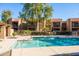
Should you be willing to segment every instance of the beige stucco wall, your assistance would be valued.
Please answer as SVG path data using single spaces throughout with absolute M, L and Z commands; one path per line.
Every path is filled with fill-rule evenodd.
M 6 27 L 5 26 L 1 26 L 0 38 L 0 39 L 4 39 L 6 36 Z
M 11 33 L 11 27 L 7 27 L 6 31 L 7 30 L 8 30 L 7 33 L 9 37 Z
M 60 33 L 62 30 L 62 20 L 60 23 Z
M 8 36 L 12 36 L 12 33 L 15 31 L 10 27 L 12 26 L 7 26 L 4 25 L 0 26 L 0 39 L 5 39 L 7 35 Z
M 19 19 L 18 21 L 18 25 L 23 24 L 21 23 L 25 23 L 27 22 L 22 19 Z
M 10 31 L 10 36 L 13 36 L 14 30 L 15 29 L 10 29 L 11 33 Z
M 67 30 L 69 33 L 70 29 L 70 21 L 68 19 L 67 24 Z

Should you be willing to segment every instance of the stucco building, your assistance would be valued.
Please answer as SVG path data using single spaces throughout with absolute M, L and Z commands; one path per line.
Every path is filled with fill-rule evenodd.
M 52 29 L 52 31 L 56 33 L 60 32 L 64 34 L 66 33 L 70 33 L 75 35 L 79 35 L 79 18 L 69 18 L 68 20 L 64 21 L 61 20 L 63 19 L 52 19 L 52 25 L 51 23 Z
M 3 39 L 7 37 L 5 36 L 12 36 L 13 30 L 10 25 L 0 22 L 0 39 Z
M 74 35 L 79 35 L 79 18 L 70 18 L 65 21 L 63 21 L 62 19 L 59 18 L 53 18 L 53 19 L 51 19 L 51 29 L 50 30 L 51 30 L 51 32 L 53 32 L 54 34 L 59 34 L 60 35 L 60 34 L 71 34 L 71 35 L 74 34 Z M 24 20 L 21 19 L 10 19 L 8 20 L 8 24 L 11 24 L 12 25 L 12 29 L 14 29 L 14 31 L 21 30 L 22 29 L 23 30 L 24 29 L 24 30 L 27 30 L 28 29 L 29 30 L 33 29 L 33 28 L 36 28 L 36 25 L 32 24 L 31 25 L 27 26 L 28 24 L 26 24 L 28 22 Z M 26 27 L 23 24 L 25 24 L 26 25 Z M 22 24 L 23 26 L 21 26 Z M 59 33 L 61 33 L 59 34 Z

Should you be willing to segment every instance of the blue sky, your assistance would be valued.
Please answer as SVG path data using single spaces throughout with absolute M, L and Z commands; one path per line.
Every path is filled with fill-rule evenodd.
M 75 3 L 77 4 L 73 4 L 69 3 L 71 4 L 65 3 L 52 3 L 51 5 L 53 8 L 54 9 L 52 18 L 62 18 L 63 20 L 67 20 L 69 18 L 78 18 L 79 16 L 79 4 Z M 3 10 L 11 10 L 12 12 L 12 17 L 14 18 L 18 18 L 19 14 L 19 13 L 22 9 L 22 4 L 16 3 L 18 4 L 14 3 L 13 4 L 11 3 L 4 4 L 6 3 L 2 4 L 4 3 L 0 3 L 0 20 L 1 18 L 1 14 Z
M 1 20 L 1 15 L 2 11 L 7 10 L 11 10 L 12 14 L 13 19 L 14 18 L 18 18 L 19 14 L 19 13 L 22 9 L 22 4 L 18 3 L 0 3 L 0 18 Z
M 63 4 L 60 3 L 58 4 L 50 4 L 52 5 L 54 10 L 53 13 L 53 17 L 58 18 L 62 18 L 63 20 L 67 20 L 69 18 L 79 18 L 79 4 L 75 3 L 77 4 L 73 3 L 74 4 L 69 3 L 71 4 L 65 3 L 61 3 Z

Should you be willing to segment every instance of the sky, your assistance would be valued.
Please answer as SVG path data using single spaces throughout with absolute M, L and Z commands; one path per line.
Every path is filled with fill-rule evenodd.
M 50 5 L 52 6 L 53 10 L 52 14 L 52 18 L 60 18 L 64 20 L 67 20 L 69 18 L 79 18 L 79 4 L 78 3 L 74 4 L 75 3 L 68 3 L 70 4 L 66 3 L 51 3 Z M 12 14 L 12 18 L 18 18 L 20 10 L 21 11 L 23 7 L 23 5 L 19 3 L 0 3 L 0 21 L 1 19 L 1 15 L 2 11 L 7 10 L 11 10 Z
M 67 20 L 69 18 L 79 18 L 79 4 L 77 3 L 72 3 L 74 4 L 70 3 L 71 4 L 65 3 L 60 4 L 62 3 L 57 4 L 59 3 L 55 4 L 51 4 L 54 10 L 53 13 L 53 19 L 55 17 L 56 18 L 60 18 L 64 20 Z
M 23 8 L 22 4 L 18 3 L 0 3 L 0 21 L 1 19 L 1 15 L 2 11 L 6 10 L 10 10 L 12 13 L 12 18 L 18 18 L 19 14 L 19 13 L 22 9 Z

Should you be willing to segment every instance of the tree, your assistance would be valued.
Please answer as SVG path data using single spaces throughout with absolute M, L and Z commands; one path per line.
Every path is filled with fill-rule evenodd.
M 23 8 L 21 13 L 23 13 L 24 14 L 26 19 L 28 19 L 29 22 L 29 20 L 34 21 L 34 19 L 37 23 L 37 31 L 40 31 L 40 22 L 42 19 L 47 20 L 47 18 L 49 18 L 52 14 L 51 13 L 52 9 L 48 4 L 42 3 L 27 3 L 23 5 Z
M 25 14 L 24 14 L 20 12 L 19 13 L 19 17 L 21 20 L 25 20 L 26 18 L 25 19 Z
M 49 19 L 51 20 L 52 12 L 53 11 L 52 7 L 47 4 L 46 3 L 43 11 L 44 11 L 44 18 L 43 16 L 44 20 L 44 29 L 46 26 L 46 20 L 50 20 Z
M 6 23 L 7 23 L 7 19 L 8 21 L 11 17 L 11 11 L 7 10 L 6 10 L 2 12 L 2 16 L 0 17 L 2 17 L 2 21 Z
M 40 31 L 40 20 L 41 22 L 43 15 L 42 17 L 43 13 L 43 4 L 38 4 L 40 3 L 36 4 L 35 5 L 35 13 L 37 21 L 37 31 Z

